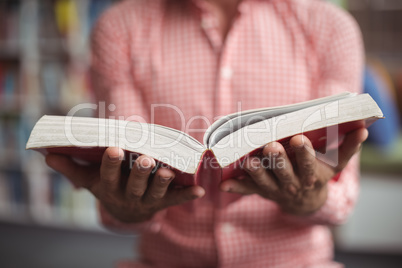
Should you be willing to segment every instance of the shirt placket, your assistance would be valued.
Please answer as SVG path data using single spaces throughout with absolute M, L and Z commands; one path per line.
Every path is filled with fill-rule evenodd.
M 232 88 L 233 84 L 233 78 L 235 73 L 234 66 L 233 52 L 236 51 L 236 39 L 237 35 L 236 27 L 237 21 L 236 21 L 227 36 L 225 43 L 222 47 L 219 57 L 215 95 L 215 116 L 223 116 L 234 112 L 233 109 L 234 106 L 233 101 L 234 101 Z
M 216 18 L 211 15 L 208 11 L 204 10 L 202 14 L 201 15 L 201 21 L 200 25 L 208 39 L 212 48 L 216 54 L 219 54 L 219 52 L 222 46 L 222 40 L 217 29 L 218 25 L 218 22 Z
M 245 11 L 246 7 L 243 3 L 239 6 L 239 14 L 236 18 L 224 42 L 218 30 L 218 22 L 202 5 L 202 1 L 199 1 L 198 4 L 201 9 L 201 27 L 209 41 L 211 46 L 215 53 L 217 62 L 216 78 L 214 102 L 214 117 L 221 116 L 235 112 L 234 108 L 237 107 L 234 103 L 233 88 L 233 78 L 235 74 L 234 65 L 234 59 L 238 44 L 239 28 L 241 14 Z M 237 246 L 232 243 L 235 230 L 234 224 L 230 221 L 226 215 L 224 205 L 221 207 L 222 204 L 226 203 L 225 197 L 228 197 L 226 193 L 221 193 L 221 197 L 220 204 L 216 204 L 214 211 L 214 238 L 217 251 L 218 261 L 218 267 L 225 267 L 235 251 L 232 247 Z
M 244 10 L 244 6 L 239 6 L 240 14 L 236 18 L 227 36 L 225 41 L 222 45 L 218 55 L 219 65 L 218 63 L 215 97 L 215 116 L 222 116 L 238 111 L 234 110 L 239 106 L 235 103 L 235 98 L 233 90 L 234 83 L 233 79 L 235 75 L 235 53 L 238 48 L 241 23 L 241 15 Z M 233 253 L 234 255 L 239 244 L 236 240 L 236 232 L 235 224 L 226 213 L 225 205 L 229 199 L 234 197 L 230 194 L 221 192 L 219 208 L 215 210 L 215 229 L 215 241 L 218 253 L 218 267 L 230 267 L 230 260 L 234 258 Z
M 201 15 L 201 27 L 209 41 L 212 49 L 213 49 L 216 55 L 217 66 L 216 75 L 216 80 L 214 94 L 214 117 L 226 115 L 233 112 L 233 108 L 232 83 L 232 79 L 234 74 L 234 70 L 232 58 L 232 52 L 236 50 L 237 43 L 236 40 L 238 33 L 236 25 L 238 24 L 238 19 L 237 17 L 224 43 L 218 29 L 218 20 L 203 6 L 202 1 L 197 3 L 202 10 Z

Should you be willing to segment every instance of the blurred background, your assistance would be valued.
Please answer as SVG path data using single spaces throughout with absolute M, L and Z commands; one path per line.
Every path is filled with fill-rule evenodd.
M 136 237 L 119 236 L 108 232 L 98 225 L 94 200 L 86 191 L 77 191 L 61 176 L 47 168 L 42 158 L 34 152 L 25 151 L 25 145 L 34 124 L 43 114 L 66 114 L 74 105 L 92 100 L 88 76 L 89 53 L 88 40 L 91 29 L 99 14 L 116 0 L 0 0 L 0 238 L 0 267 L 111 267 L 114 262 L 122 258 L 132 258 Z M 360 198 L 354 213 L 346 225 L 334 229 L 334 237 L 336 244 L 336 260 L 343 262 L 348 267 L 402 267 L 402 134 L 401 130 L 402 104 L 402 0 L 332 0 L 331 2 L 348 10 L 360 25 L 364 38 L 367 60 L 364 79 L 364 90 L 375 98 L 387 117 L 370 128 L 370 140 L 364 144 L 361 156 L 362 173 Z

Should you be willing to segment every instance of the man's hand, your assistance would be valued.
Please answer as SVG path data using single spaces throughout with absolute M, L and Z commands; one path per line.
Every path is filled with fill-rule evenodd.
M 263 150 L 263 156 L 271 165 L 267 170 L 258 157 L 251 157 L 246 159 L 244 165 L 249 177 L 241 180 L 233 179 L 225 181 L 221 185 L 221 190 L 228 192 L 238 193 L 246 195 L 251 194 L 258 194 L 263 197 L 277 202 L 281 209 L 289 213 L 299 215 L 307 215 L 316 211 L 325 203 L 327 196 L 327 182 L 345 167 L 352 156 L 359 151 L 361 144 L 366 140 L 368 133 L 366 129 L 359 129 L 346 135 L 344 140 L 338 150 L 339 159 L 337 167 L 333 167 L 317 159 L 315 152 L 309 139 L 302 135 L 293 136 L 290 140 L 290 146 L 294 153 L 294 159 L 290 160 L 287 153 L 282 145 L 277 142 L 273 142 L 266 145 Z
M 65 156 L 50 154 L 46 157 L 46 162 L 50 167 L 63 174 L 77 187 L 82 187 L 88 189 L 115 218 L 123 222 L 130 223 L 142 222 L 149 219 L 158 211 L 170 206 L 178 205 L 197 198 L 202 197 L 205 193 L 203 188 L 199 186 L 193 186 L 188 188 L 178 189 L 167 189 L 175 175 L 173 171 L 165 168 L 158 169 L 152 180 L 149 180 L 152 169 L 155 167 L 155 161 L 150 157 L 143 155 L 136 160 L 130 173 L 128 178 L 123 178 L 121 172 L 121 165 L 124 153 L 120 148 L 108 148 L 103 155 L 101 166 L 95 167 L 82 166 L 76 163 L 71 159 Z

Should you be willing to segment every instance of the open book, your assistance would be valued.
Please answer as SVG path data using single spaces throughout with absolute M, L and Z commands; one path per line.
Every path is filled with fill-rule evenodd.
M 55 153 L 68 155 L 92 163 L 100 163 L 104 150 L 108 147 L 120 147 L 126 151 L 126 164 L 132 163 L 138 155 L 145 154 L 155 159 L 157 163 L 165 165 L 173 169 L 177 173 L 173 183 L 180 185 L 202 185 L 206 187 L 217 184 L 222 180 L 241 176 L 245 174 L 241 167 L 245 157 L 260 154 L 264 145 L 273 141 L 279 141 L 286 146 L 290 138 L 297 134 L 303 134 L 310 138 L 316 150 L 324 154 L 329 149 L 336 149 L 345 133 L 361 127 L 367 127 L 376 120 L 383 117 L 382 112 L 373 99 L 367 94 L 357 95 L 346 92 L 337 95 L 285 106 L 244 111 L 223 117 L 212 124 L 205 133 L 203 144 L 185 133 L 180 131 L 159 125 L 108 119 L 56 116 L 43 116 L 36 124 L 25 148 L 37 150 L 43 153 Z

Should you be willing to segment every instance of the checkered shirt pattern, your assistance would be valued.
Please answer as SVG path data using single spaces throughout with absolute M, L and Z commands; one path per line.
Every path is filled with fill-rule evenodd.
M 217 117 L 241 110 L 289 104 L 346 91 L 359 92 L 361 88 L 361 73 L 363 61 L 363 50 L 359 29 L 349 15 L 326 2 L 315 0 L 243 0 L 238 7 L 238 13 L 225 40 L 219 34 L 217 20 L 203 1 L 179 0 L 132 0 L 117 3 L 101 16 L 92 34 L 92 80 L 97 100 L 116 105 L 105 114 L 121 119 L 155 123 L 184 131 L 201 141 L 205 130 Z M 354 205 L 358 192 L 358 158 L 354 156 L 338 180 L 330 182 L 327 201 L 321 209 L 310 216 L 300 217 L 286 214 L 273 202 L 255 195 L 245 196 L 225 207 L 219 208 L 208 202 L 195 202 L 191 210 L 183 206 L 175 206 L 158 213 L 148 222 L 140 224 L 124 224 L 115 219 L 100 206 L 100 218 L 105 225 L 115 230 L 140 232 L 139 260 L 120 262 L 119 267 L 322 267 L 339 267 L 333 260 L 333 242 L 328 226 L 344 222 Z

